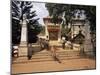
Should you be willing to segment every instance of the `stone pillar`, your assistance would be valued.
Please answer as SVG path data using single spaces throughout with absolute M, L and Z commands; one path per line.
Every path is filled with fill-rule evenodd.
M 27 47 L 28 49 L 27 44 L 27 22 L 25 17 L 23 16 L 22 26 L 21 35 L 21 40 L 19 48 L 19 56 L 27 56 L 27 52 L 28 54 L 27 50 L 28 50 Z
M 47 35 L 49 40 L 49 33 L 47 28 L 47 24 L 45 24 L 45 38 Z
M 85 53 L 90 54 L 88 55 L 93 55 L 93 51 L 92 53 L 93 47 L 91 41 L 90 29 L 90 25 L 87 23 L 86 22 L 85 26 L 84 30 L 85 28 L 84 32 L 85 30 L 85 36 L 84 49 Z
M 60 29 L 58 33 L 58 42 L 61 42 L 61 37 L 62 25 L 60 23 L 59 27 L 60 25 Z

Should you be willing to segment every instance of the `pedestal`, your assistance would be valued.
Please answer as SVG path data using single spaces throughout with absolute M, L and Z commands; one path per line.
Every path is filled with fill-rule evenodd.
M 28 52 L 28 50 L 27 43 L 25 42 L 21 42 L 20 46 L 19 47 L 19 56 L 27 56 Z

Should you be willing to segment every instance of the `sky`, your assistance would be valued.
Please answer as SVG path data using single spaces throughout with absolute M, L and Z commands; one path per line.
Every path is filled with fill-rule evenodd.
M 43 18 L 43 17 L 47 17 L 49 14 L 45 6 L 45 3 L 36 3 L 38 2 L 35 3 L 34 1 L 33 5 L 33 9 L 31 10 L 36 10 L 36 12 L 37 16 L 34 18 L 40 18 L 39 21 L 40 24 L 44 25 Z

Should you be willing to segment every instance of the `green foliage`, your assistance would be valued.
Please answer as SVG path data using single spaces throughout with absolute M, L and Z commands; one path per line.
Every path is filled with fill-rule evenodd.
M 65 11 L 66 16 L 65 14 L 65 17 L 67 21 L 66 22 L 67 24 L 69 20 L 70 22 L 71 12 L 70 14 L 71 9 L 70 11 L 71 6 L 69 5 L 63 4 L 59 4 L 47 3 L 46 6 L 49 12 L 49 14 L 51 17 L 52 15 L 54 20 L 58 18 L 60 16 L 61 17 Z
M 96 6 L 90 6 L 82 5 L 78 5 L 64 4 L 57 4 L 51 3 L 47 3 L 46 6 L 49 12 L 49 15 L 54 17 L 54 19 L 55 21 L 55 18 L 59 18 L 58 17 L 63 15 L 63 12 L 65 12 L 65 16 L 64 16 L 66 20 L 66 24 L 64 25 L 68 25 L 69 21 L 70 23 L 72 19 L 72 16 L 73 18 L 76 12 L 76 10 L 81 10 L 79 11 L 84 10 L 85 11 L 86 19 L 89 20 L 90 24 L 90 29 L 91 31 L 95 31 L 96 29 Z M 81 15 L 81 14 L 80 13 L 80 15 Z M 56 16 L 56 17 L 55 17 L 55 16 Z
M 29 42 L 33 43 L 37 41 L 37 36 L 40 32 L 41 31 L 41 27 L 39 23 L 38 24 L 38 19 L 34 19 L 35 15 L 36 17 L 36 12 L 35 14 L 36 11 L 31 11 L 31 8 L 33 8 L 32 2 L 26 1 L 12 1 L 12 8 L 11 13 L 12 11 L 12 41 L 14 44 L 19 43 L 20 43 L 21 33 L 21 28 L 20 21 L 23 21 L 23 15 L 26 15 L 26 19 L 28 23 L 27 26 L 28 24 L 28 34 L 29 32 L 28 37 L 28 42 L 31 43 Z M 20 36 L 19 34 L 20 32 Z M 30 38 L 31 36 L 31 40 Z M 36 40 L 33 40 L 34 39 Z
M 19 20 L 13 19 L 12 20 L 12 26 L 13 24 L 12 29 L 12 43 L 15 44 L 19 44 L 20 43 L 21 33 L 21 26 L 19 24 Z

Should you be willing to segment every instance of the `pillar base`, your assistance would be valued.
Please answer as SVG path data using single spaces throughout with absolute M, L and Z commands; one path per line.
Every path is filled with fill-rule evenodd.
M 25 43 L 21 43 L 19 47 L 18 56 L 27 56 L 28 52 L 28 50 L 27 43 L 23 42 Z

